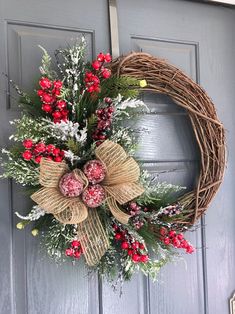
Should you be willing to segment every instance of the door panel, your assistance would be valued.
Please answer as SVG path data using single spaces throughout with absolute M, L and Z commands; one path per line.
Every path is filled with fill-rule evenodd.
M 38 239 L 31 236 L 30 229 L 19 231 L 15 229 L 16 219 L 14 212 L 26 213 L 30 206 L 28 198 L 23 196 L 21 188 L 14 184 L 1 181 L 1 204 L 0 219 L 1 223 L 0 234 L 1 239 L 0 244 L 1 259 L 0 266 L 0 284 L 1 288 L 0 299 L 0 314 L 6 314 L 15 313 L 19 314 L 32 313 L 98 313 L 99 309 L 98 292 L 98 276 L 88 277 L 84 264 L 75 265 L 69 264 L 57 265 L 46 257 L 39 247 Z M 83 33 L 86 37 L 88 47 L 87 58 L 91 59 L 94 55 L 102 50 L 109 51 L 108 28 L 108 14 L 106 1 L 91 1 L 87 3 L 80 1 L 69 1 L 69 3 L 61 1 L 11 1 L 0 1 L 1 9 L 1 22 L 0 27 L 2 36 L 0 40 L 1 72 L 7 73 L 11 79 L 22 86 L 27 90 L 32 90 L 32 84 L 39 76 L 38 66 L 39 67 L 42 53 L 37 45 L 41 45 L 51 54 L 57 47 L 63 47 L 79 40 Z M 10 89 L 11 97 L 7 97 L 6 91 L 9 87 L 3 75 L 1 81 L 1 110 L 0 114 L 1 132 L 1 146 L 7 145 L 11 129 L 7 122 L 20 115 L 16 105 L 14 92 Z
M 208 313 L 223 314 L 228 313 L 228 298 L 235 288 L 235 265 L 234 261 L 235 213 L 233 206 L 235 199 L 233 191 L 235 150 L 233 141 L 235 112 L 233 101 L 235 97 L 234 61 L 235 41 L 234 29 L 235 23 L 235 10 L 185 0 L 136 0 L 122 1 L 118 0 L 118 15 L 121 53 L 127 53 L 132 50 L 148 52 L 158 57 L 166 59 L 182 69 L 194 79 L 201 83 L 215 102 L 218 113 L 227 130 L 227 141 L 229 150 L 228 165 L 224 182 L 205 219 L 199 222 L 199 227 L 194 233 L 188 232 L 187 236 L 198 249 L 195 255 L 185 257 L 186 263 L 180 260 L 177 264 L 166 265 L 159 275 L 158 281 L 154 283 L 140 274 L 135 275 L 131 282 L 124 284 L 122 298 L 119 298 L 119 291 L 114 292 L 109 283 L 94 276 L 88 276 L 84 264 L 74 265 L 57 265 L 40 252 L 38 239 L 31 236 L 29 230 L 19 231 L 15 229 L 16 220 L 14 210 L 24 213 L 30 208 L 28 198 L 22 195 L 22 189 L 11 182 L 0 181 L 0 255 L 0 314 L 38 314 L 71 313 L 86 314 L 121 314 L 197 314 Z M 101 51 L 109 51 L 108 1 L 54 1 L 0 0 L 0 52 L 0 69 L 29 91 L 32 87 L 32 83 L 37 77 L 41 53 L 37 46 L 42 44 L 50 53 L 56 48 L 75 41 L 84 33 L 88 42 L 88 59 Z M 190 190 L 194 185 L 198 173 L 199 159 L 198 151 L 187 114 L 167 97 L 146 93 L 143 97 L 151 109 L 151 113 L 141 119 L 138 127 L 146 128 L 137 157 L 144 161 L 144 166 L 152 173 L 157 175 L 159 180 L 185 186 Z M 0 79 L 0 146 L 8 145 L 8 137 L 12 130 L 8 122 L 19 115 L 14 98 L 8 97 L 6 91 L 9 87 L 3 75 Z
M 234 9 L 214 6 L 189 1 L 173 0 L 146 1 L 144 2 L 138 0 L 125 2 L 118 1 L 120 44 L 121 53 L 126 53 L 131 50 L 148 52 L 158 57 L 166 59 L 183 70 L 194 79 L 202 84 L 214 101 L 219 116 L 228 131 L 227 138 L 229 150 L 228 163 L 224 184 L 210 207 L 207 216 L 201 221 L 201 228 L 194 233 L 188 235 L 198 249 L 196 255 L 187 257 L 187 271 L 182 264 L 175 266 L 169 265 L 161 272 L 159 281 L 155 284 L 149 283 L 149 313 L 228 313 L 228 299 L 234 289 L 235 275 L 234 251 L 235 247 L 233 239 L 235 235 L 234 227 L 235 215 L 233 208 L 234 199 L 232 187 L 235 148 L 232 139 L 234 132 L 234 125 L 232 121 L 234 114 L 233 100 L 235 95 L 234 88 L 234 74 L 235 62 L 233 56 L 235 49 L 234 39 L 235 15 Z M 183 183 L 182 172 L 173 171 L 176 162 L 181 165 L 185 174 L 184 181 L 191 187 L 197 171 L 197 162 L 198 156 L 193 148 L 195 144 L 186 133 L 190 131 L 186 123 L 177 128 L 179 123 L 175 122 L 177 132 L 175 132 L 174 123 L 165 131 L 164 126 L 168 127 L 167 112 L 163 118 L 156 113 L 156 120 L 150 117 L 152 137 L 160 135 L 161 140 L 155 140 L 150 149 L 148 141 L 147 153 L 152 160 L 152 171 L 158 171 L 160 165 L 166 169 L 164 177 L 173 181 Z M 190 172 L 187 168 L 187 163 L 180 163 L 183 154 L 192 165 L 195 172 Z M 162 152 L 164 134 L 167 134 L 167 149 Z M 156 96 L 155 102 L 156 112 L 162 103 Z M 168 119 L 172 118 L 171 109 L 168 108 Z M 157 155 L 148 152 L 151 148 L 153 151 L 158 151 Z M 166 158 L 170 155 L 174 156 L 174 161 Z M 170 144 L 174 141 L 178 148 Z M 176 114 L 175 121 L 179 118 Z M 181 148 L 184 144 L 185 150 Z M 145 154 L 141 157 L 145 159 Z

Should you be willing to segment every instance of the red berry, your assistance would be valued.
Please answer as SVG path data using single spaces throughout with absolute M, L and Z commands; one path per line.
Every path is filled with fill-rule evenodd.
M 192 254 L 195 250 L 193 246 L 192 245 L 188 245 L 187 249 L 186 250 L 187 253 Z
M 74 248 L 78 248 L 80 245 L 80 241 L 76 240 L 74 240 L 71 242 L 71 246 Z
M 93 75 L 92 78 L 92 82 L 97 85 L 100 83 L 100 80 L 98 76 L 97 75 Z
M 88 80 L 91 80 L 94 74 L 91 72 L 86 72 L 86 74 L 85 75 Z
M 65 109 L 64 108 L 61 112 L 61 113 L 63 116 L 67 116 L 69 114 L 69 110 Z
M 65 107 L 66 109 L 66 102 L 64 100 L 60 100 L 56 102 L 56 107 L 60 110 L 64 109 Z
M 147 255 L 141 255 L 140 257 L 140 261 L 144 263 L 148 261 L 149 260 L 149 256 Z
M 34 153 L 37 153 L 35 154 L 40 153 L 44 153 L 46 150 L 46 145 L 44 143 L 40 142 L 41 143 L 36 144 L 34 148 Z
M 145 247 L 143 243 L 139 243 L 139 249 L 143 250 L 144 248 L 145 250 Z
M 60 89 L 58 89 L 54 88 L 52 91 L 52 93 L 56 96 L 60 96 L 61 92 L 60 93 Z
M 33 141 L 31 139 L 27 139 L 23 141 L 23 146 L 27 149 L 28 149 L 32 148 L 33 144 Z
M 58 156 L 60 153 L 60 149 L 59 148 L 55 148 L 52 150 L 52 154 L 55 156 Z
M 164 240 L 163 240 L 165 245 L 169 245 L 170 243 L 170 238 L 169 237 L 165 237 Z
M 112 226 L 114 230 L 118 230 L 118 226 L 116 224 L 112 224 L 114 225 Z
M 105 68 L 105 69 L 102 70 L 102 74 L 103 78 L 108 79 L 111 75 L 111 71 Z
M 27 150 L 26 151 L 22 153 L 22 157 L 26 160 L 31 160 L 32 156 L 32 155 L 31 151 Z
M 123 237 L 122 236 L 120 233 L 116 233 L 115 235 L 115 239 L 118 240 L 119 240 Z
M 75 251 L 73 255 L 75 257 L 73 258 L 79 259 L 81 255 L 81 252 L 79 251 Z
M 34 158 L 35 163 L 40 163 L 43 156 L 39 156 L 41 155 L 37 156 Z
M 115 107 L 111 106 L 108 108 L 108 112 L 111 113 L 113 113 L 115 109 L 113 108 Z
M 107 61 L 107 63 L 111 62 L 112 58 L 110 54 L 111 53 L 107 53 L 104 57 L 106 63 Z
M 94 85 L 92 85 L 88 87 L 87 90 L 89 93 L 90 93 L 94 92 L 95 88 L 94 89 Z
M 62 81 L 58 80 L 56 81 L 54 81 L 53 84 L 56 89 L 58 89 L 62 88 L 63 84 Z
M 75 251 L 71 248 L 69 248 L 65 250 L 65 255 L 68 256 L 73 256 L 74 252 Z
M 129 246 L 128 242 L 125 241 L 121 243 L 121 248 L 124 249 L 128 249 L 129 247 Z
M 167 229 L 163 227 L 161 227 L 160 229 L 160 233 L 163 237 L 164 236 L 167 234 Z
M 54 111 L 52 114 L 52 116 L 56 119 L 60 119 L 62 115 L 61 114 L 59 111 Z
M 131 202 L 129 206 L 130 206 L 131 209 L 135 211 L 136 209 L 137 211 L 137 203 L 133 202 Z
M 104 99 L 105 103 L 111 105 L 113 102 L 111 98 L 109 97 L 105 97 Z
M 100 130 L 104 130 L 110 127 L 111 126 L 111 122 L 112 121 L 108 120 L 104 121 L 106 120 L 102 120 L 98 122 L 97 128 Z
M 135 241 L 136 242 L 132 243 L 132 248 L 134 249 L 138 249 L 139 247 L 139 242 Z
M 132 249 L 128 249 L 127 253 L 128 253 L 129 256 L 133 255 L 134 251 Z
M 101 65 L 99 61 L 97 60 L 96 60 L 92 62 L 92 66 L 95 70 L 99 70 Z
M 42 110 L 49 113 L 53 110 L 52 109 L 51 105 L 47 104 L 43 104 L 42 106 Z
M 55 162 L 62 162 L 63 158 L 60 156 L 56 156 L 54 159 Z
M 134 254 L 132 255 L 132 259 L 135 263 L 136 262 L 140 261 L 140 255 L 136 254 Z
M 103 53 L 99 53 L 97 56 L 97 60 L 100 62 L 104 62 L 104 54 Z
M 44 91 L 42 90 L 38 90 L 37 92 L 38 96 L 42 97 L 41 96 L 43 95 Z
M 43 93 L 42 98 L 44 102 L 50 104 L 54 101 L 54 97 L 49 94 L 45 93 Z
M 96 113 L 99 117 L 103 112 L 103 110 L 102 109 L 98 109 L 97 111 L 96 109 Z
M 55 149 L 55 146 L 52 144 L 48 144 L 46 147 L 46 151 L 50 153 Z
M 95 92 L 99 93 L 100 91 L 101 90 L 99 85 L 94 85 L 94 92 Z
M 169 237 L 173 238 L 174 236 L 175 238 L 176 232 L 174 230 L 170 230 L 169 233 Z
M 180 244 L 181 248 L 185 248 L 185 250 L 188 246 L 188 243 L 184 238 L 181 242 L 181 246 Z
M 47 89 L 51 88 L 52 84 L 50 80 L 48 78 L 44 78 L 44 77 L 40 79 L 39 84 L 40 85 L 42 89 Z
M 177 235 L 177 239 L 181 241 L 181 239 L 182 241 L 184 237 L 182 233 L 181 233 Z
M 176 238 L 174 238 L 172 242 L 172 243 L 174 247 L 179 248 L 181 245 L 180 241 Z

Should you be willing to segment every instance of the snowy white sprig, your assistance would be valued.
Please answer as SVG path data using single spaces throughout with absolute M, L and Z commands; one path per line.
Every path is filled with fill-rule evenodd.
M 133 155 L 135 153 L 136 149 L 136 140 L 134 135 L 133 130 L 127 127 L 120 127 L 118 128 L 114 128 L 110 137 L 110 141 L 111 139 L 113 142 L 121 144 L 125 149 L 128 153 L 129 155 Z
M 16 119 L 12 121 L 10 121 L 10 124 L 16 127 L 16 132 L 15 134 L 10 136 L 9 139 L 11 140 L 18 141 L 22 141 L 29 138 L 36 142 L 39 141 L 45 141 L 51 137 L 51 133 L 48 129 L 46 132 L 47 120 L 45 121 L 41 119 L 36 120 L 27 115 L 23 115 L 20 119 Z
M 134 109 L 142 107 L 144 110 L 149 111 L 149 109 L 145 103 L 139 99 L 132 98 L 124 99 L 123 100 L 123 96 L 119 94 L 113 101 L 114 104 L 117 110 L 127 110 L 125 109 L 130 108 Z
M 59 123 L 55 123 L 49 120 L 44 119 L 48 122 L 46 128 L 51 130 L 51 131 L 56 138 L 65 141 L 72 138 L 76 140 L 78 142 L 83 143 L 86 141 L 87 137 L 87 132 L 88 130 L 86 125 L 83 129 L 79 129 L 79 123 L 74 123 L 71 121 L 62 121 Z
M 34 221 L 38 220 L 38 219 L 46 214 L 46 213 L 40 206 L 36 205 L 35 205 L 29 213 L 28 215 L 24 216 L 20 214 L 17 212 L 15 212 L 16 216 L 21 219 L 24 220 L 30 221 Z
M 2 153 L 7 155 L 8 159 L 8 161 L 3 161 L 3 158 L 0 158 L 1 164 L 1 165 L 5 170 L 5 171 L 1 176 L 0 174 L 0 178 L 14 178 L 16 182 L 22 184 L 23 186 L 28 185 L 30 185 L 35 186 L 39 184 L 39 170 L 38 166 L 37 168 L 31 163 L 20 158 L 16 159 L 12 156 L 11 152 L 5 149 L 2 149 Z
M 67 158 L 71 163 L 72 164 L 76 161 L 80 159 L 80 157 L 74 154 L 71 150 L 66 150 L 68 151 L 64 151 L 65 156 L 66 160 Z

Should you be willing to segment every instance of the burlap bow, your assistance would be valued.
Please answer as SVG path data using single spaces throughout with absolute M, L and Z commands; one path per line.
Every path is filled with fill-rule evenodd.
M 82 201 L 80 197 L 67 197 L 62 194 L 59 189 L 59 184 L 60 180 L 65 173 L 70 171 L 65 161 L 58 163 L 43 158 L 40 164 L 40 173 L 39 182 L 43 187 L 31 196 L 34 201 L 48 213 L 53 214 L 56 219 L 65 224 L 77 224 L 78 236 L 83 247 L 85 257 L 88 265 L 92 266 L 98 263 L 100 259 L 109 247 L 109 242 L 98 215 L 96 209 L 89 209 Z M 133 158 L 128 156 L 122 147 L 118 144 L 107 140 L 98 147 L 95 151 L 96 158 L 102 162 L 106 169 L 106 174 L 105 178 L 101 183 L 106 192 L 106 199 L 108 207 L 116 219 L 122 223 L 127 224 L 130 217 L 119 208 L 118 203 L 122 205 L 135 198 L 144 192 L 143 187 L 137 182 L 139 178 L 140 172 L 139 166 Z M 76 169 L 72 172 L 81 179 L 86 187 L 88 183 L 87 179 L 81 170 Z

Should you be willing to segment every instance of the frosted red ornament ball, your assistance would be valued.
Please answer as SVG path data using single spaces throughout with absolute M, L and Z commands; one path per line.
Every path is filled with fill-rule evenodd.
M 104 180 L 106 172 L 105 167 L 101 161 L 97 160 L 89 160 L 84 166 L 83 171 L 87 178 L 90 183 L 95 184 L 96 184 Z
M 71 172 L 64 175 L 63 176 L 60 181 L 59 184 L 59 188 L 61 192 L 64 196 L 70 197 L 74 197 L 79 196 L 82 192 L 84 185 L 82 179 L 80 179 L 74 176 L 75 175 Z
M 103 187 L 101 185 L 97 184 L 96 185 L 92 185 L 88 186 L 84 192 L 83 191 L 82 198 L 83 202 L 89 207 L 91 208 L 95 208 L 99 206 L 104 202 L 105 198 L 105 191 Z

